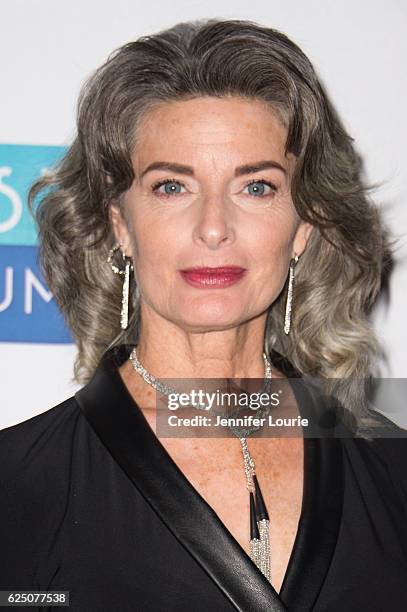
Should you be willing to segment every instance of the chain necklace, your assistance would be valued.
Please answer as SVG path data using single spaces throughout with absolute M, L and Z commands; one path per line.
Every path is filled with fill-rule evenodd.
M 249 429 L 243 429 L 230 426 L 230 428 L 239 439 L 242 450 L 245 474 L 250 498 L 250 536 L 249 540 L 250 546 L 250 556 L 252 560 L 271 583 L 270 552 L 269 525 L 269 517 L 255 472 L 255 465 L 247 444 L 246 436 L 260 428 L 255 426 Z M 162 383 L 144 368 L 137 357 L 136 347 L 134 347 L 130 355 L 130 359 L 134 369 L 148 384 L 164 395 L 177 394 L 176 390 Z M 265 368 L 263 389 L 270 391 L 271 386 L 271 365 L 264 351 L 263 356 Z M 194 404 L 194 408 L 203 409 L 203 405 Z

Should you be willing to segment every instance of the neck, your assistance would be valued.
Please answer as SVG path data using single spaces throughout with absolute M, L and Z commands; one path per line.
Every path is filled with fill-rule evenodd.
M 207 331 L 195 329 L 186 330 L 159 316 L 150 309 L 142 311 L 137 348 L 137 356 L 141 363 L 150 373 L 159 378 L 264 378 L 264 362 L 263 358 L 265 322 L 267 313 L 229 329 Z

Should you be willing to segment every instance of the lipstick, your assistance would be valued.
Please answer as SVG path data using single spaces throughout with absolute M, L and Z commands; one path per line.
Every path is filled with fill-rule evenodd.
M 199 267 L 180 270 L 182 276 L 186 282 L 193 286 L 201 288 L 222 288 L 230 286 L 238 282 L 245 274 L 247 270 L 239 266 L 221 266 L 219 267 Z

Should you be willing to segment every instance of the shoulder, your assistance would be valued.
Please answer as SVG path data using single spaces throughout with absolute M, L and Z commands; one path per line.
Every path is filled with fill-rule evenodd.
M 46 428 L 50 425 L 65 420 L 68 416 L 76 411 L 78 407 L 78 405 L 74 396 L 73 396 L 44 411 L 14 425 L 13 425 L 0 429 L 0 439 L 3 441 L 20 436 L 24 436 L 28 432 L 38 432 Z
M 403 501 L 407 511 L 407 431 L 397 425 L 380 413 L 372 411 L 372 415 L 377 419 L 377 425 L 363 432 L 369 434 L 371 438 L 359 437 L 344 441 L 349 454 L 356 460 L 356 453 L 362 460 L 370 474 L 374 475 L 385 484 L 392 485 Z
M 407 491 L 407 431 L 400 428 L 395 425 L 394 434 L 393 436 L 389 435 L 377 436 L 370 443 L 372 452 L 395 474 L 404 480 Z
M 19 423 L 0 430 L 0 472 L 7 468 L 17 467 L 22 464 L 32 465 L 40 456 L 44 457 L 52 452 L 63 448 L 73 430 L 80 415 L 80 409 L 74 396 L 41 413 Z
M 0 430 L 0 486 L 3 495 L 8 496 L 10 502 L 16 503 L 23 498 L 33 503 L 37 500 L 39 505 L 43 505 L 43 500 L 54 499 L 56 494 L 65 492 L 67 484 L 67 475 L 70 465 L 75 434 L 81 414 L 81 410 L 73 396 L 63 402 L 49 409 L 22 422 Z

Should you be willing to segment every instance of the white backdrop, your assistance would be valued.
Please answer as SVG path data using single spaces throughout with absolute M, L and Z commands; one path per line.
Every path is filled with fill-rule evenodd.
M 404 0 L 370 1 L 287 0 L 215 1 L 178 0 L 142 2 L 138 0 L 1 0 L 0 47 L 1 65 L 0 144 L 67 146 L 74 135 L 75 103 L 82 82 L 117 47 L 140 36 L 189 19 L 208 17 L 249 19 L 282 30 L 304 50 L 314 64 L 365 161 L 368 180 L 386 182 L 374 197 L 382 205 L 391 228 L 401 238 L 394 272 L 391 279 L 390 304 L 381 302 L 375 312 L 373 320 L 388 354 L 388 364 L 383 363 L 383 376 L 407 378 L 405 311 L 407 303 L 406 225 L 407 167 L 406 160 L 407 122 L 405 118 L 407 83 L 405 67 L 407 44 L 407 4 Z M 1 394 L 0 429 L 46 410 L 71 395 L 77 387 L 71 380 L 75 347 L 71 344 L 1 341 L 9 336 L 4 327 L 7 323 L 5 309 L 0 315 L 0 339 Z M 407 427 L 405 405 L 392 403 L 386 407 L 391 418 Z M 4 299 L 5 286 L 4 271 L 0 267 L 0 301 Z

